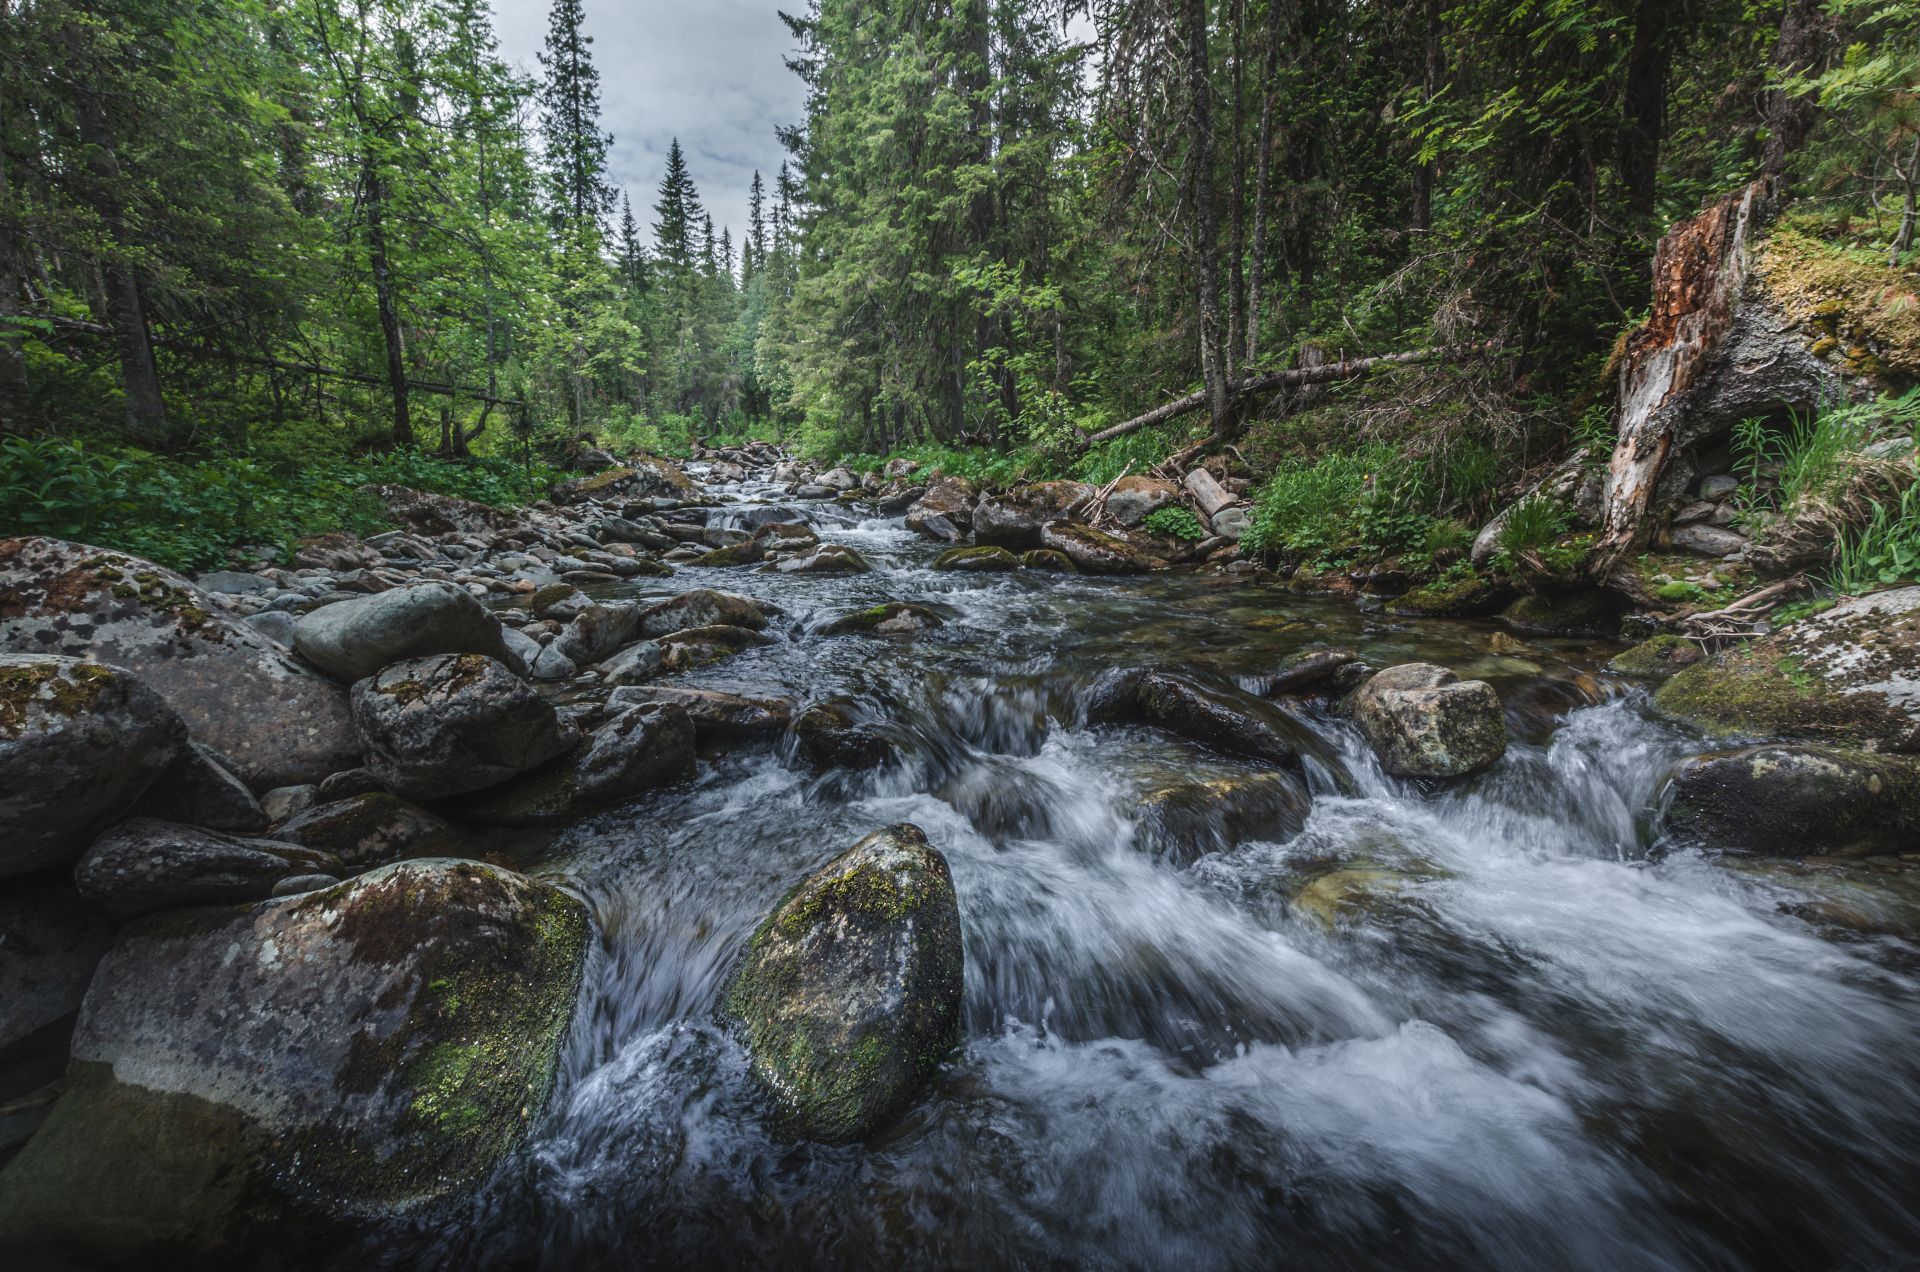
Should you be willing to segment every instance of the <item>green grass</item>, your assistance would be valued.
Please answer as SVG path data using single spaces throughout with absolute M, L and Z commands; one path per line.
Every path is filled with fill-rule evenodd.
M 1830 587 L 1843 594 L 1860 594 L 1884 586 L 1920 581 L 1920 486 L 1908 486 L 1897 504 L 1875 503 L 1864 525 L 1838 542 L 1828 580 Z

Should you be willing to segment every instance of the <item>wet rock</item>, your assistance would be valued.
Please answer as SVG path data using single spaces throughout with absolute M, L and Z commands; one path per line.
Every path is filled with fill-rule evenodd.
M 612 468 L 556 486 L 552 492 L 553 502 L 563 506 L 576 505 L 590 501 L 627 501 L 645 498 L 689 498 L 699 493 L 695 484 L 675 463 L 655 457 L 641 457 L 626 465 Z
M 265 828 L 270 820 L 248 787 L 232 773 L 224 757 L 200 744 L 190 742 L 148 790 L 135 809 L 139 815 L 192 824 L 225 831 L 255 831 Z
M 1612 593 L 1596 590 L 1553 596 L 1528 595 L 1514 602 L 1502 615 L 1502 621 L 1510 630 L 1526 635 L 1603 640 L 1615 640 L 1619 635 L 1622 610 L 1621 600 Z
M 930 480 L 916 503 L 907 511 L 906 522 L 910 528 L 920 529 L 915 524 L 916 517 L 924 521 L 936 516 L 944 518 L 963 534 L 971 530 L 973 508 L 978 496 L 977 488 L 968 479 L 946 476 L 937 476 Z
M 84 994 L 98 964 L 112 942 L 114 925 L 102 910 L 80 897 L 65 880 L 37 880 L 19 884 L 0 894 L 0 1161 L 39 1126 L 47 1112 L 46 1101 L 27 1101 L 22 1098 L 59 1080 L 66 1068 L 70 1038 Z M 16 1113 L 6 1111 L 17 1104 L 25 1105 Z
M 818 483 L 842 493 L 854 490 L 860 485 L 859 479 L 849 470 L 844 467 L 837 467 L 815 478 Z
M 187 748 L 187 730 L 170 705 L 136 677 L 124 671 L 73 658 L 0 654 L 0 879 L 72 861 L 102 827 L 125 815 Z
M 618 689 L 608 700 L 610 711 L 637 705 L 672 705 L 687 711 L 700 743 L 743 741 L 774 737 L 786 731 L 793 713 L 790 699 L 753 697 L 719 691 L 665 686 Z
M 706 589 L 696 589 L 665 600 L 643 611 L 638 620 L 637 635 L 657 639 L 684 630 L 718 625 L 758 631 L 767 627 L 767 618 L 759 606 L 748 598 Z
M 1072 558 L 1057 550 L 1043 548 L 1029 550 L 1021 554 L 1020 563 L 1022 568 L 1035 571 L 1071 574 L 1080 572 Z
M 1903 587 L 1842 601 L 1831 609 L 1801 620 L 1768 638 L 1725 651 L 1672 677 L 1655 695 L 1655 705 L 1668 716 L 1721 736 L 1770 737 L 1900 752 L 1920 751 L 1920 587 Z
M 658 642 L 643 640 L 630 646 L 602 662 L 599 669 L 603 682 L 612 685 L 628 685 L 640 683 L 658 673 L 664 665 L 665 651 Z
M 801 1134 L 830 1143 L 858 1140 L 885 1128 L 908 1108 L 958 1041 L 964 978 L 960 916 L 947 863 L 916 826 L 901 823 L 867 837 L 797 886 L 756 930 L 726 999 L 747 1043 L 754 1071 Z
M 579 666 L 587 666 L 598 662 L 632 642 L 639 628 L 643 610 L 635 603 L 591 604 L 574 616 L 549 647 Z
M 694 563 L 703 566 L 733 566 L 762 562 L 776 556 L 797 555 L 820 547 L 820 540 L 809 525 L 792 523 L 771 523 L 759 527 L 745 541 L 709 552 Z
M 764 568 L 767 572 L 802 575 L 836 575 L 866 573 L 873 567 L 854 549 L 844 544 L 826 543 L 804 554 L 784 558 Z
M 1103 674 L 1088 691 L 1084 704 L 1089 723 L 1146 723 L 1215 749 L 1287 766 L 1299 765 L 1301 726 L 1271 704 L 1230 686 L 1205 684 L 1188 676 L 1140 669 L 1116 669 Z
M 1040 529 L 1040 547 L 1060 552 L 1071 560 L 1081 572 L 1096 574 L 1120 574 L 1137 573 L 1166 568 L 1166 561 L 1130 542 L 1087 526 L 1064 522 L 1052 522 Z
M 546 1107 L 581 983 L 591 932 L 584 906 L 555 888 L 475 862 L 410 862 L 290 900 L 156 917 L 129 928 L 99 968 L 75 1033 L 68 1088 L 43 1130 L 0 1175 L 0 1244 L 26 1266 L 292 1266 L 382 1223 L 432 1221 L 482 1183 L 521 1142 Z
M 274 830 L 273 837 L 331 854 L 353 873 L 406 858 L 468 856 L 465 838 L 448 823 L 432 813 L 384 791 L 369 791 L 316 804 L 291 818 Z
M 1068 481 L 1026 484 L 1006 493 L 983 497 L 974 509 L 972 527 L 976 543 L 1016 549 L 1028 549 L 1054 545 L 1043 542 L 1042 527 L 1049 523 L 1070 518 L 1094 496 L 1094 488 L 1083 483 Z
M 967 573 L 1008 572 L 1020 568 L 1020 559 L 1003 547 L 987 546 L 951 548 L 935 558 L 931 568 L 941 572 L 963 572 Z
M 263 794 L 260 798 L 261 808 L 271 822 L 280 822 L 295 816 L 317 802 L 318 785 L 313 784 L 275 788 Z
M 945 620 L 933 610 L 917 604 L 895 602 L 875 606 L 831 621 L 819 630 L 823 636 L 858 634 L 916 636 L 944 625 Z
M 78 892 L 114 917 L 123 919 L 168 909 L 259 900 L 268 897 L 277 881 L 293 875 L 321 872 L 339 875 L 342 864 L 330 854 L 275 840 L 239 838 L 200 828 L 148 818 L 133 818 L 98 837 L 76 865 L 74 878 Z
M 1358 654 L 1350 648 L 1303 650 L 1285 660 L 1264 691 L 1271 697 L 1299 694 L 1326 687 L 1345 668 L 1358 662 Z
M 1404 910 L 1410 903 L 1406 894 L 1420 884 L 1445 877 L 1445 873 L 1422 862 L 1403 866 L 1362 859 L 1327 865 L 1306 874 L 1289 896 L 1289 909 L 1315 923 L 1325 932 L 1334 932 L 1356 921 L 1379 920 L 1384 910 Z
M 242 621 L 226 615 L 181 576 L 126 554 L 42 538 L 0 540 L 0 645 L 14 651 L 84 657 L 130 671 L 174 708 L 194 738 L 230 757 L 242 778 L 259 787 L 312 781 L 357 762 L 357 747 L 342 687 L 294 662 L 287 651 Z
M 1699 644 L 1680 636 L 1660 635 L 1638 644 L 1613 658 L 1608 665 L 1609 669 L 1619 674 L 1650 679 L 1667 677 L 1705 660 L 1706 654 Z
M 1662 825 L 1664 832 L 1719 852 L 1768 856 L 1852 856 L 1920 851 L 1920 761 L 1861 752 L 1788 745 L 1773 745 L 1700 757 L 1681 764 L 1672 774 L 1664 797 Z
M 759 631 L 722 624 L 674 632 L 660 640 L 663 670 L 673 672 L 684 671 L 729 657 L 750 648 L 772 645 L 776 641 Z
M 933 540 L 950 544 L 958 542 L 965 537 L 965 532 L 950 518 L 943 514 L 916 507 L 906 513 L 904 520 L 906 528 Z
M 537 681 L 556 681 L 572 679 L 579 674 L 579 667 L 574 661 L 566 656 L 557 643 L 548 643 L 532 661 L 528 674 Z
M 1458 618 L 1479 617 L 1497 613 L 1514 600 L 1514 589 L 1504 582 L 1468 570 L 1453 577 L 1443 577 L 1405 594 L 1387 606 L 1387 613 L 1399 617 L 1428 618 Z
M 527 607 L 536 618 L 569 621 L 591 605 L 592 601 L 576 587 L 568 583 L 558 582 L 539 588 L 528 598 Z M 487 652 L 483 651 L 435 651 L 440 652 Z
M 1306 788 L 1293 773 L 1273 772 L 1182 783 L 1151 790 L 1139 801 L 1140 840 L 1154 855 L 1185 865 L 1210 852 L 1221 851 L 1249 841 L 1279 841 L 1291 838 L 1303 827 L 1311 806 Z
M 591 733 L 572 753 L 534 772 L 460 801 L 456 814 L 462 818 L 509 825 L 531 825 L 563 820 L 630 800 L 693 775 L 695 765 L 695 729 L 688 712 L 676 705 L 644 705 L 625 708 Z
M 1384 770 L 1393 776 L 1420 778 L 1452 778 L 1470 775 L 1488 768 L 1506 752 L 1507 735 L 1499 698 L 1490 685 L 1480 681 L 1460 681 L 1450 670 L 1430 664 L 1413 663 L 1392 667 L 1373 675 L 1349 700 L 1345 709 L 1379 757 Z
M 879 767 L 893 759 L 893 746 L 884 736 L 858 723 L 854 712 L 847 703 L 828 702 L 811 705 L 794 719 L 791 728 L 798 754 L 815 772 L 825 772 L 836 768 L 863 769 Z
M 353 717 L 366 747 L 368 766 L 392 792 L 414 799 L 435 799 L 477 790 L 506 781 L 568 751 L 578 738 L 560 723 L 552 706 L 497 661 L 476 654 L 436 656 L 396 663 L 353 686 Z
M 1123 526 L 1136 527 L 1154 512 L 1177 503 L 1183 498 L 1180 488 L 1160 479 L 1138 476 L 1128 476 L 1120 479 L 1108 495 L 1106 507 L 1110 515 Z
M 365 678 L 393 661 L 436 654 L 469 653 L 499 658 L 505 654 L 501 624 L 466 591 L 450 583 L 429 581 L 315 609 L 302 616 L 296 624 L 294 650 L 326 672 L 349 681 Z
M 347 799 L 360 795 L 385 790 L 378 777 L 369 769 L 362 767 L 333 774 L 317 785 L 315 792 L 316 802 L 329 802 Z

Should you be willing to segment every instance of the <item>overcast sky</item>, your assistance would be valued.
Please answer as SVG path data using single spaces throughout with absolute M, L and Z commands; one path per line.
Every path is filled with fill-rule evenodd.
M 748 186 L 757 167 L 770 187 L 784 155 L 774 128 L 800 122 L 804 96 L 802 83 L 782 63 L 794 42 L 776 14 L 780 7 L 805 10 L 801 0 L 586 0 L 586 24 L 601 77 L 603 124 L 616 138 L 609 158 L 613 181 L 630 193 L 643 236 L 651 243 L 652 209 L 670 140 L 678 136 L 705 204 L 718 225 L 731 225 L 736 247 L 745 232 Z M 548 0 L 491 0 L 504 56 L 535 75 L 548 21 Z

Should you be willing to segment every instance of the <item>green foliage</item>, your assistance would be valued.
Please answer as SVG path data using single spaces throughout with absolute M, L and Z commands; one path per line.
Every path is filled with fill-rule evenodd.
M 1147 516 L 1143 523 L 1144 528 L 1151 533 L 1186 541 L 1199 541 L 1207 536 L 1197 516 L 1189 509 L 1179 506 L 1168 506 L 1159 509 Z
M 1572 521 L 1571 510 L 1558 501 L 1536 493 L 1516 504 L 1507 514 L 1497 535 L 1498 547 L 1504 556 L 1515 559 L 1552 545 L 1568 532 Z
M 1920 581 L 1920 486 L 1908 486 L 1897 505 L 1874 503 L 1866 522 L 1855 532 L 1843 537 L 1836 547 L 1828 584 L 1842 594 L 1857 594 L 1896 584 Z
M 544 464 L 518 465 L 504 459 L 452 462 L 412 453 L 381 454 L 291 466 L 264 463 L 251 457 L 226 456 L 185 463 L 130 449 L 109 450 L 63 439 L 29 440 L 0 438 L 0 535 L 50 535 L 128 551 L 179 570 L 203 570 L 224 564 L 229 550 L 242 545 L 266 547 L 285 555 L 301 536 L 338 530 L 367 534 L 387 527 L 379 502 L 361 490 L 365 485 L 393 483 L 507 508 L 538 498 L 565 473 Z
M 1423 546 L 1434 531 L 1437 496 L 1426 467 L 1404 457 L 1388 445 L 1376 445 L 1332 453 L 1313 461 L 1297 460 L 1283 463 L 1256 494 L 1250 530 L 1242 545 L 1253 555 L 1301 554 L 1316 556 L 1335 550 L 1349 557 L 1370 559 Z

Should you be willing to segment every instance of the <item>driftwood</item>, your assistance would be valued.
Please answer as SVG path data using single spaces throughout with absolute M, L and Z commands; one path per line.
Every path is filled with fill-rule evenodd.
M 1461 347 L 1439 347 L 1342 361 L 1308 368 L 1259 373 L 1243 377 L 1226 385 L 1230 403 L 1252 394 L 1359 378 L 1382 368 L 1409 365 L 1440 358 L 1457 359 L 1485 354 L 1499 348 L 1496 341 Z M 1081 444 L 1088 448 L 1208 407 L 1209 395 L 1204 389 L 1169 402 L 1146 413 L 1087 436 Z
M 1717 610 L 1694 613 L 1681 621 L 1684 635 L 1710 650 L 1731 641 L 1746 639 L 1759 635 L 1765 628 L 1765 620 L 1778 605 L 1812 589 L 1813 585 L 1805 575 L 1798 575 L 1772 583 Z
M 1096 529 L 1118 529 L 1117 525 L 1108 508 L 1108 501 L 1120 482 L 1126 478 L 1133 466 L 1130 460 L 1115 478 L 1095 494 L 1083 508 L 1089 525 Z

